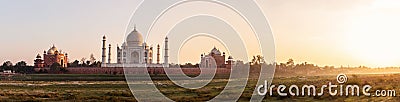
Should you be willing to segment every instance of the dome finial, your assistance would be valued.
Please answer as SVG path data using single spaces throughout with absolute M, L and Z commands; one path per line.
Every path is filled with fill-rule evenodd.
M 134 31 L 136 31 L 136 24 L 134 24 Z

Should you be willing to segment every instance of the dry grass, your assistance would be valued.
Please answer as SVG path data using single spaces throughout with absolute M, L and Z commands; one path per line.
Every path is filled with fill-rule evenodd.
M 136 101 L 132 95 L 126 82 L 124 81 L 0 81 L 0 97 L 1 101 L 60 101 L 64 100 L 71 101 L 81 100 L 86 101 Z M 194 90 L 186 89 L 176 86 L 172 82 L 165 80 L 157 80 L 156 83 L 160 83 L 157 86 L 160 91 L 173 100 L 178 101 L 204 101 L 212 99 L 222 91 L 227 81 L 226 79 L 214 79 L 210 84 L 203 88 Z M 378 75 L 380 74 L 368 75 L 365 74 L 361 75 L 347 75 L 349 78 L 347 84 L 352 84 L 363 85 L 368 84 L 374 87 L 372 90 L 381 89 L 395 89 L 399 92 L 400 84 L 400 74 L 392 74 Z M 288 97 L 268 96 L 263 100 L 268 101 L 396 101 L 400 100 L 400 97 L 374 97 L 360 96 L 362 97 L 352 96 L 347 97 L 341 96 L 334 96 L 324 95 L 319 97 Z M 276 77 L 272 83 L 276 85 L 282 84 L 287 85 L 308 85 L 312 84 L 319 86 L 326 84 L 330 82 L 336 83 L 336 76 L 331 75 L 329 76 L 312 76 L 290 77 Z M 256 80 L 250 80 L 247 85 L 245 90 L 239 100 L 240 101 L 248 101 L 250 98 L 253 91 L 256 86 Z

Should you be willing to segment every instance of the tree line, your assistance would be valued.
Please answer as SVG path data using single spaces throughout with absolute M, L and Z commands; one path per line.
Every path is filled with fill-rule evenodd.
M 101 63 L 103 62 L 97 61 L 96 60 L 96 59 L 93 54 L 91 54 L 88 61 L 85 57 L 81 58 L 81 59 L 80 61 L 76 60 L 70 63 L 68 63 L 68 66 L 71 67 L 101 67 Z
M 34 67 L 32 66 L 28 66 L 26 62 L 24 61 L 17 62 L 15 65 L 10 61 L 5 61 L 2 65 L 1 67 L 0 65 L 0 71 L 3 72 L 5 70 L 11 70 L 12 72 L 19 73 L 34 73 Z

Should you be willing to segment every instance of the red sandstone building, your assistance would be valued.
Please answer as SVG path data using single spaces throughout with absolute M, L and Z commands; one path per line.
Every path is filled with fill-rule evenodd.
M 50 67 L 52 64 L 57 63 L 61 65 L 61 67 L 67 67 L 68 61 L 68 55 L 67 53 L 63 53 L 60 51 L 53 45 L 54 46 L 50 48 L 47 52 L 45 51 L 44 50 L 43 58 L 38 54 L 35 60 L 34 61 L 34 66 L 35 68 L 39 68 Z
M 201 68 L 231 68 L 231 66 L 233 63 L 233 58 L 230 56 L 229 55 L 227 62 L 226 60 L 226 56 L 224 51 L 221 56 L 221 52 L 218 49 L 214 47 L 210 52 L 208 55 L 202 54 L 201 55 L 201 60 L 200 64 Z

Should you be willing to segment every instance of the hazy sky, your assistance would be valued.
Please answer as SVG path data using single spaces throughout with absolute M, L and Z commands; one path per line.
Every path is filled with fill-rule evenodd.
M 277 62 L 284 62 L 291 58 L 300 63 L 305 61 L 319 65 L 352 66 L 366 65 L 367 66 L 400 66 L 400 47 L 398 47 L 400 35 L 398 28 L 400 23 L 400 2 L 396 0 L 295 0 L 256 0 L 262 7 L 270 23 L 275 39 Z M 128 23 L 133 12 L 141 0 L 0 0 L 0 43 L 2 47 L 0 54 L 0 63 L 10 59 L 14 64 L 16 61 L 25 60 L 29 64 L 33 64 L 33 60 L 37 54 L 41 54 L 54 44 L 64 52 L 70 53 L 69 60 L 80 59 L 85 56 L 87 59 L 92 52 L 100 61 L 101 51 L 101 36 L 107 35 L 107 41 L 113 45 L 113 53 L 115 57 L 115 45 L 122 43 Z M 205 53 L 212 49 L 214 45 L 218 47 L 223 46 L 219 44 L 206 44 L 203 49 L 189 51 L 197 54 L 187 60 L 193 62 L 198 62 L 201 52 Z M 192 43 L 198 41 L 205 38 L 193 39 Z M 227 49 L 220 48 L 222 51 Z M 186 51 L 181 53 L 190 53 Z

